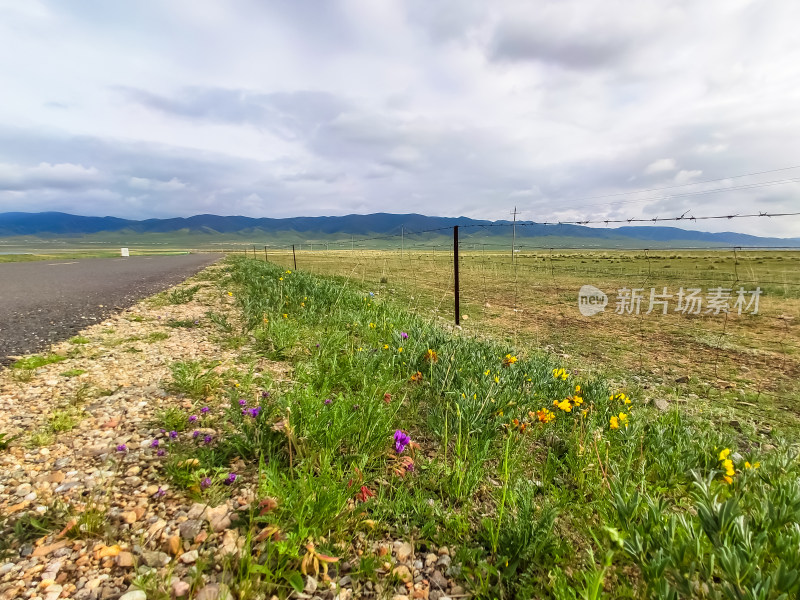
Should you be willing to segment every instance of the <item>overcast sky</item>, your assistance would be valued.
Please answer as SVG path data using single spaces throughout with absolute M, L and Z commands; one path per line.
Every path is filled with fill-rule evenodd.
M 79 214 L 148 218 L 206 213 L 257 216 L 335 215 L 384 211 L 504 219 L 516 205 L 522 219 L 539 221 L 713 214 L 800 211 L 800 182 L 800 168 L 634 195 L 598 196 L 678 185 L 800 165 L 800 3 L 796 0 L 636 0 L 473 1 L 287 0 L 52 1 L 0 0 L 0 212 L 58 210 Z M 800 237 L 800 218 L 705 222 L 697 228 Z M 755 184 L 769 185 L 697 195 L 688 193 Z

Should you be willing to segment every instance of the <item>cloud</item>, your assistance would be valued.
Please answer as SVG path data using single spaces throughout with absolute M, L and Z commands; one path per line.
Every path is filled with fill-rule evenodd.
M 800 192 L 790 183 L 736 190 L 737 185 L 800 177 L 800 169 L 732 179 L 725 192 L 713 191 L 723 184 L 698 182 L 791 166 L 790 156 L 800 156 L 800 117 L 796 111 L 800 56 L 793 24 L 800 20 L 800 4 L 713 0 L 701 3 L 676 0 L 611 1 L 601 4 L 587 0 L 519 0 L 374 3 L 369 0 L 332 0 L 311 13 L 302 3 L 243 1 L 234 5 L 205 0 L 88 5 L 41 0 L 23 5 L 0 1 L 0 68 L 4 74 L 4 99 L 0 109 L 0 210 L 49 210 L 134 217 L 182 216 L 205 212 L 273 217 L 383 211 L 504 218 L 516 204 L 523 218 L 548 221 L 663 216 L 693 208 L 696 214 L 790 210 L 800 204 Z M 746 231 L 797 235 L 799 220 L 736 222 Z M 708 221 L 702 227 L 731 227 Z
M 644 171 L 645 174 L 651 174 L 672 171 L 676 170 L 677 168 L 675 159 L 669 158 L 664 158 L 655 161 L 649 164 Z
M 37 165 L 28 167 L 16 164 L 0 164 L 0 190 L 11 191 L 36 190 L 51 188 L 70 189 L 83 189 L 97 184 L 101 179 L 100 174 L 96 168 L 92 167 L 87 168 L 82 165 L 69 163 L 53 164 L 43 162 Z

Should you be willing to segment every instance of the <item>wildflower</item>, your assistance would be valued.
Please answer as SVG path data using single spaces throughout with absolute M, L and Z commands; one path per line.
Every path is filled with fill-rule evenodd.
M 261 411 L 261 406 L 257 406 L 248 410 L 248 414 L 253 418 L 257 418 L 259 415 Z
M 746 461 L 745 460 L 744 466 L 745 464 L 745 469 L 755 469 L 759 468 L 760 464 L 759 462 L 756 462 L 752 464 L 750 462 Z
M 610 419 L 610 428 L 613 429 L 619 429 L 619 421 L 617 416 L 612 416 Z
M 285 313 L 282 315 L 284 319 L 288 319 L 288 315 L 289 314 Z
M 330 398 L 328 398 L 324 400 L 324 404 L 326 405 L 330 405 L 332 403 L 332 399 Z
M 402 332 L 400 333 L 401 339 L 408 339 L 409 336 L 408 335 L 406 332 Z
M 575 391 L 576 393 L 580 393 L 581 391 L 581 387 L 580 385 L 576 385 L 575 387 Z
M 614 401 L 615 400 L 621 401 L 624 404 L 631 404 L 631 401 L 629 397 L 624 393 L 620 392 L 620 393 L 610 396 L 610 400 Z
M 565 399 L 557 403 L 556 406 L 561 410 L 565 412 L 571 412 L 572 408 L 572 404 L 570 403 L 569 399 Z
M 157 490 L 154 495 L 154 496 L 158 498 L 162 497 L 166 495 L 166 491 L 164 490 L 159 486 Z
M 243 398 L 239 400 L 239 405 L 242 406 L 246 406 L 247 404 L 247 400 Z
M 199 430 L 194 430 L 192 434 L 193 439 L 194 438 L 197 438 L 200 434 Z
M 627 414 L 620 412 L 618 416 L 619 416 L 619 420 L 620 424 L 624 424 L 627 429 L 627 426 L 628 418 Z
M 207 414 L 210 410 L 208 406 L 201 408 L 201 411 L 200 411 L 203 415 Z
M 383 399 L 386 404 L 389 404 L 391 401 L 392 396 L 391 395 L 389 392 L 385 392 L 384 397 L 384 399 Z
M 402 353 L 403 352 L 403 348 L 401 347 L 398 348 L 398 353 Z
M 212 437 L 211 435 L 207 435 L 204 437 L 204 441 L 206 444 L 210 444 L 212 441 Z
M 192 423 L 196 422 L 198 417 L 195 415 L 191 415 L 188 420 L 189 420 L 190 423 Z
M 151 442 L 150 446 L 154 448 L 158 447 L 159 445 L 159 440 L 157 439 L 155 439 Z
M 361 486 L 360 490 L 356 494 L 356 500 L 363 503 L 367 501 L 370 497 L 375 497 L 375 493 L 365 486 Z
M 395 449 L 398 454 L 402 453 L 405 448 L 411 441 L 409 436 L 401 430 L 396 430 L 394 435 L 395 445 Z
M 495 376 L 494 379 L 495 383 L 499 383 L 500 381 L 499 376 Z
M 173 430 L 169 433 L 169 437 L 172 439 L 176 439 L 178 436 L 178 432 Z
M 557 369 L 553 369 L 552 373 L 554 378 L 557 379 L 565 380 L 569 377 L 569 373 L 564 370 L 566 369 L 560 368 L 555 368 Z
M 489 376 L 491 372 L 490 368 L 489 370 L 488 368 L 484 373 L 485 376 Z
M 555 419 L 555 414 L 551 411 L 545 408 L 537 411 L 536 416 L 539 421 L 543 423 L 548 423 Z
M 283 281 L 283 277 L 279 277 L 279 281 Z
M 576 396 L 578 395 L 572 397 L 572 399 L 573 403 L 577 406 L 581 405 L 583 403 L 583 399 L 582 396 Z
M 232 297 L 233 295 L 233 293 L 229 291 L 228 290 L 227 295 Z
M 261 397 L 265 399 L 269 397 L 269 395 L 270 395 L 268 391 L 262 391 L 261 396 Z
M 389 349 L 389 345 L 388 344 L 384 344 L 383 347 L 384 351 L 385 350 Z
M 286 274 L 290 274 L 293 272 L 290 270 L 286 270 Z
M 509 354 L 507 354 L 503 360 L 502 366 L 507 367 L 517 362 L 518 358 Z
M 116 449 L 119 452 L 125 452 L 127 451 L 127 447 L 125 444 L 121 444 L 117 446 Z
M 432 349 L 428 349 L 424 356 L 424 360 L 430 363 L 434 363 L 438 362 L 438 357 L 437 353 L 433 350 Z
M 159 456 L 160 457 L 165 455 L 166 453 L 166 451 L 162 448 L 160 448 L 157 452 L 157 456 Z
M 727 448 L 725 448 L 720 452 L 719 456 L 719 460 L 722 461 L 726 460 L 730 454 L 731 450 Z
M 224 482 L 226 485 L 230 485 L 234 483 L 237 477 L 238 476 L 234 473 L 229 473 L 227 477 Z
M 305 303 L 303 302 L 301 302 L 301 307 L 305 307 Z
M 206 489 L 211 486 L 212 482 L 212 481 L 209 477 L 205 477 L 201 482 L 200 485 L 201 489 Z
M 410 380 L 413 382 L 417 383 L 422 381 L 423 377 L 422 373 L 418 370 L 416 373 L 411 376 Z
M 370 328 L 375 329 L 376 327 L 375 323 L 371 322 L 370 321 L 369 326 Z

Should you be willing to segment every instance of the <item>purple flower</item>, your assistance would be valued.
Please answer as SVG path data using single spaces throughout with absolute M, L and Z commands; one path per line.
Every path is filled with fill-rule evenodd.
M 165 455 L 166 453 L 166 451 L 162 448 L 157 451 L 157 456 L 159 456 L 160 457 Z
M 414 470 L 414 465 L 412 464 L 408 464 L 406 467 L 406 471 L 409 472 L 413 472 Z
M 194 320 L 194 324 L 197 325 L 199 322 L 199 320 Z
M 200 483 L 201 489 L 205 489 L 211 486 L 212 482 L 210 478 L 209 477 L 205 477 Z
M 212 441 L 212 437 L 211 435 L 207 435 L 204 437 L 204 441 L 206 444 L 210 444 Z
M 225 484 L 229 485 L 234 483 L 237 477 L 238 476 L 234 473 L 229 473 L 229 474 L 225 480 Z
M 401 430 L 396 430 L 394 436 L 395 445 L 395 449 L 398 454 L 402 453 L 405 448 L 411 441 L 409 436 Z
M 408 335 L 406 332 L 401 332 L 400 335 L 403 340 L 408 339 L 409 336 Z
M 242 406 L 246 406 L 247 404 L 247 400 L 243 398 L 239 400 L 239 405 Z
M 209 407 L 206 406 L 206 407 L 201 408 L 201 410 L 200 412 L 205 415 L 206 414 L 210 411 Z
M 319 342 L 318 344 L 317 342 L 316 347 L 319 348 L 320 346 Z
M 159 446 L 159 440 L 157 439 L 153 439 L 150 445 L 150 446 L 154 448 Z
M 328 398 L 329 399 L 325 399 L 324 402 L 325 405 L 330 405 L 332 403 L 332 399 Z
M 155 492 L 154 496 L 159 498 L 164 496 L 166 495 L 166 491 L 165 491 L 159 486 L 158 490 Z
M 265 399 L 269 397 L 269 395 L 270 395 L 268 391 L 262 391 L 261 396 L 261 397 Z
M 119 452 L 125 452 L 127 451 L 127 447 L 125 444 L 121 444 L 117 446 L 116 449 Z
M 173 430 L 173 431 L 170 432 L 169 437 L 172 439 L 177 439 L 178 436 L 178 432 Z
M 194 438 L 197 438 L 200 434 L 199 430 L 194 430 L 192 434 L 193 439 Z
M 257 418 L 261 412 L 261 408 L 257 406 L 248 410 L 249 415 L 253 418 Z
M 195 415 L 191 415 L 189 418 L 189 422 L 192 423 L 196 422 L 198 417 Z

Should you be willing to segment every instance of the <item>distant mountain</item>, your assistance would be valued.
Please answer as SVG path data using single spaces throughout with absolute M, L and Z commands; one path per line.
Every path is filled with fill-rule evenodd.
M 56 212 L 31 213 L 9 212 L 0 214 L 0 237 L 23 236 L 51 237 L 56 236 L 68 237 L 109 232 L 125 232 L 141 234 L 187 232 L 202 236 L 249 233 L 255 235 L 284 233 L 309 234 L 324 236 L 339 234 L 362 236 L 374 235 L 417 234 L 454 226 L 481 226 L 479 230 L 484 236 L 508 236 L 510 221 L 477 220 L 464 217 L 434 217 L 417 214 L 390 214 L 386 213 L 324 217 L 298 217 L 281 219 L 203 214 L 185 218 L 151 219 L 138 221 L 111 217 L 88 217 Z M 657 226 L 627 226 L 615 228 L 595 228 L 578 225 L 547 225 L 531 222 L 517 222 L 517 238 L 561 237 L 601 241 L 639 240 L 656 242 L 661 245 L 668 243 L 690 242 L 705 245 L 746 246 L 785 246 L 800 247 L 800 238 L 767 238 L 732 232 L 712 233 Z

